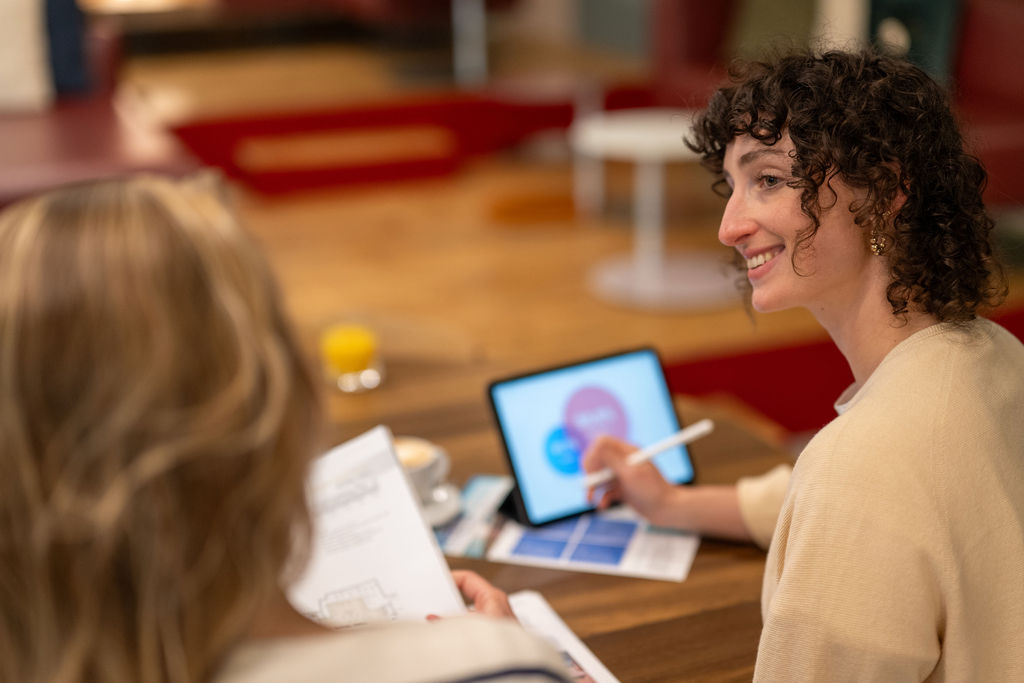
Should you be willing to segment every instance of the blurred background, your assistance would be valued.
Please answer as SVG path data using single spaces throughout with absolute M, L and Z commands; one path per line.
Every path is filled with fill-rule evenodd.
M 713 294 L 661 299 L 610 293 L 595 282 L 596 269 L 617 259 L 628 268 L 653 268 L 655 287 L 695 289 L 692 282 L 673 280 L 662 266 L 680 255 L 698 254 L 704 266 L 729 259 L 715 238 L 722 201 L 710 192 L 710 179 L 684 151 L 685 111 L 699 106 L 724 75 L 730 60 L 806 44 L 854 45 L 871 41 L 911 58 L 950 86 L 970 144 L 993 174 L 987 199 L 999 221 L 999 240 L 1012 267 L 1010 300 L 996 314 L 1014 314 L 1024 305 L 1021 266 L 1024 237 L 1024 96 L 1020 87 L 1024 2 L 1010 0 L 267 0 L 2 0 L 0 25 L 0 203 L 63 182 L 140 170 L 185 174 L 205 165 L 221 169 L 243 219 L 265 247 L 301 333 L 314 353 L 318 334 L 332 321 L 361 321 L 378 334 L 393 393 L 346 402 L 338 412 L 372 419 L 372 401 L 402 401 L 423 393 L 443 402 L 446 374 L 480 366 L 479 399 L 488 373 L 556 363 L 644 344 L 659 348 L 677 392 L 716 395 L 789 434 L 821 424 L 849 375 L 816 324 L 803 310 L 760 316 L 747 311 L 727 275 Z M 627 153 L 615 150 L 611 113 L 670 110 L 658 125 L 630 130 Z M 818 410 L 772 413 L 788 391 L 825 403 Z M 587 125 L 596 126 L 597 142 L 573 136 Z M 825 387 L 822 400 L 806 387 L 816 382 Z M 631 159 L 629 148 L 654 150 Z

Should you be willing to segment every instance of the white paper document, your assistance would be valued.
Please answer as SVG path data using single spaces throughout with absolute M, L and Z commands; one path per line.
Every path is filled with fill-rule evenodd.
M 579 638 L 567 626 L 540 593 L 528 590 L 510 594 L 509 599 L 511 607 L 524 628 L 549 642 L 555 649 L 561 653 L 573 681 L 580 683 L 620 683 L 617 679 Z
M 630 508 L 624 506 L 534 528 L 526 527 L 511 520 L 506 522 L 490 547 L 486 558 L 493 561 L 549 567 L 575 571 L 611 574 L 682 582 L 686 578 L 699 546 L 699 536 L 652 526 Z
M 423 619 L 429 614 L 447 616 L 465 613 L 465 606 L 434 537 L 423 518 L 410 485 L 395 455 L 389 430 L 381 425 L 327 452 L 312 464 L 308 489 L 313 527 L 311 557 L 302 577 L 289 588 L 289 598 L 298 611 L 326 625 L 345 626 L 399 619 Z

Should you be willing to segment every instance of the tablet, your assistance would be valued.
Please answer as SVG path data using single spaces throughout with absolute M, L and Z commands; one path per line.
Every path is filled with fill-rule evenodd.
M 515 517 L 524 524 L 539 525 L 570 517 L 593 509 L 586 499 L 581 458 L 590 441 L 600 434 L 610 434 L 642 448 L 677 432 L 680 425 L 658 354 L 651 348 L 641 348 L 493 381 L 488 388 L 489 398 L 515 482 L 511 500 Z M 667 480 L 676 484 L 693 482 L 694 469 L 686 446 L 678 446 L 661 453 L 653 461 Z

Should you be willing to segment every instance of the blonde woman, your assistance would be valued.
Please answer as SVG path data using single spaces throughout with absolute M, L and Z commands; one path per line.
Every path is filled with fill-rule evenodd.
M 334 632 L 324 630 L 292 611 L 281 590 L 285 567 L 296 565 L 296 541 L 309 539 L 304 484 L 307 466 L 318 447 L 318 396 L 283 314 L 272 278 L 261 256 L 208 184 L 145 177 L 70 187 L 11 206 L 0 219 L 0 680 L 11 683 L 262 681 L 564 680 L 559 657 L 510 620 L 480 616 Z M 510 615 L 504 596 L 475 574 L 457 573 L 457 583 L 480 613 Z

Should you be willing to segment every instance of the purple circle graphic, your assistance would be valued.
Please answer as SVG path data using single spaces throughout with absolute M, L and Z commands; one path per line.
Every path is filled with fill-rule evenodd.
M 567 401 L 564 417 L 565 430 L 581 440 L 583 449 L 597 436 L 603 434 L 614 436 L 624 440 L 628 439 L 629 426 L 626 414 L 619 400 L 609 391 L 597 386 L 585 386 L 573 393 Z

